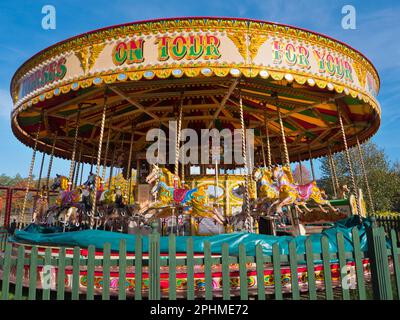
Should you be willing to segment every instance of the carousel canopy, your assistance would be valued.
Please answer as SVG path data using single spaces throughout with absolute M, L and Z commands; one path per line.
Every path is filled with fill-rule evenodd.
M 262 21 L 219 18 L 184 18 L 137 22 L 96 30 L 58 43 L 36 54 L 19 68 L 12 79 L 11 92 L 14 103 L 12 114 L 12 129 L 17 138 L 32 147 L 38 131 L 38 150 L 50 153 L 55 138 L 55 155 L 66 158 L 71 158 L 74 141 L 75 129 L 78 124 L 78 144 L 82 149 L 82 160 L 89 162 L 97 149 L 101 128 L 103 105 L 107 103 L 105 132 L 110 131 L 110 150 L 122 149 L 125 154 L 129 152 L 131 135 L 134 134 L 133 149 L 136 155 L 145 150 L 149 143 L 146 139 L 146 133 L 150 128 L 168 127 L 168 121 L 177 119 L 178 109 L 182 104 L 182 128 L 202 129 L 206 128 L 231 129 L 240 128 L 239 97 L 243 99 L 245 127 L 255 129 L 255 146 L 259 151 L 268 126 L 273 161 L 281 163 L 281 137 L 277 110 L 281 112 L 290 158 L 294 161 L 308 158 L 310 149 L 313 157 L 325 156 L 329 146 L 333 152 L 344 150 L 338 116 L 340 110 L 349 147 L 356 145 L 356 135 L 362 141 L 371 137 L 378 129 L 380 122 L 380 107 L 376 98 L 380 86 L 378 72 L 367 58 L 346 44 L 308 30 Z M 113 152 L 109 152 L 107 159 L 110 164 Z

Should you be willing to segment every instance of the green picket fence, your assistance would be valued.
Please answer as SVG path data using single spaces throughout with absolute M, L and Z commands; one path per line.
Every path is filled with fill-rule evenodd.
M 389 235 L 392 229 L 396 231 L 399 236 L 400 234 L 400 216 L 391 216 L 393 217 L 382 216 L 376 215 L 378 216 L 374 216 L 378 225 L 383 227 L 384 228 L 386 233 Z
M 114 268 L 118 268 L 118 289 L 116 299 L 147 299 L 157 300 L 162 298 L 160 272 L 161 268 L 168 268 L 169 289 L 166 298 L 173 300 L 180 298 L 191 300 L 198 298 L 195 281 L 195 266 L 204 265 L 204 290 L 201 298 L 206 300 L 219 299 L 229 300 L 235 297 L 242 300 L 255 299 L 263 300 L 270 299 L 307 299 L 311 300 L 322 299 L 361 299 L 398 299 L 400 295 L 400 276 L 399 251 L 396 232 L 392 230 L 390 234 L 391 241 L 394 245 L 388 250 L 387 239 L 383 227 L 372 227 L 368 232 L 368 252 L 361 252 L 358 230 L 354 227 L 353 232 L 354 251 L 349 252 L 345 250 L 343 234 L 337 233 L 338 250 L 334 253 L 329 252 L 327 237 L 321 239 L 322 254 L 313 252 L 311 239 L 306 239 L 305 254 L 297 254 L 295 241 L 289 242 L 289 255 L 282 255 L 278 244 L 273 245 L 272 256 L 264 256 L 260 244 L 256 248 L 256 256 L 247 256 L 244 244 L 240 245 L 238 257 L 230 255 L 228 243 L 223 244 L 221 255 L 211 255 L 211 246 L 209 242 L 204 242 L 204 252 L 200 256 L 194 253 L 192 237 L 187 239 L 187 249 L 184 255 L 177 255 L 175 235 L 169 235 L 169 251 L 167 256 L 160 255 L 160 235 L 155 232 L 149 235 L 149 251 L 148 256 L 142 252 L 142 237 L 138 235 L 135 247 L 135 259 L 128 259 L 126 253 L 130 251 L 124 240 L 120 242 L 118 258 L 112 258 L 110 244 L 105 244 L 102 256 L 96 256 L 94 247 L 90 246 L 85 257 L 81 257 L 80 248 L 75 247 L 72 254 L 66 254 L 66 249 L 62 247 L 57 255 L 52 254 L 49 247 L 41 254 L 35 246 L 28 252 L 24 246 L 14 247 L 9 243 L 5 244 L 0 260 L 0 267 L 2 271 L 1 300 L 14 299 L 44 300 L 85 299 L 89 300 L 98 299 L 108 300 L 113 297 L 110 292 L 110 279 Z M 38 267 L 44 265 L 58 267 L 55 290 L 38 288 Z M 291 288 L 289 293 L 283 290 L 281 281 L 274 281 L 273 292 L 266 292 L 264 273 L 266 266 L 273 269 L 273 279 L 282 279 L 282 267 L 290 269 L 291 276 L 290 280 Z M 355 287 L 337 286 L 332 279 L 331 268 L 332 262 L 339 265 L 340 283 L 347 283 L 348 271 L 346 264 L 350 261 L 354 261 L 355 279 Z M 126 275 L 134 266 L 135 270 L 135 283 L 140 284 L 144 283 L 145 269 L 147 275 L 148 291 L 135 290 L 133 295 L 127 295 L 126 286 Z M 185 266 L 187 277 L 186 290 L 183 297 L 177 296 L 177 268 Z M 213 266 L 219 266 L 222 274 L 222 289 L 217 294 L 213 287 Z M 239 280 L 240 288 L 236 291 L 232 289 L 230 279 L 232 275 L 230 267 L 233 263 L 239 266 Z M 256 290 L 249 290 L 248 285 L 249 264 L 255 264 L 256 279 L 258 284 Z M 301 264 L 306 268 L 305 280 L 307 284 L 306 291 L 298 285 L 298 269 Z M 95 287 L 95 274 L 101 268 L 103 276 L 101 294 Z M 317 281 L 314 269 L 316 262 L 330 272 L 324 272 L 322 280 Z M 86 292 L 80 292 L 80 279 L 79 275 L 82 270 L 86 270 L 87 279 Z M 71 290 L 66 292 L 65 271 L 68 267 L 72 272 Z M 370 261 L 370 277 L 366 277 L 363 262 L 366 257 Z M 29 273 L 29 280 L 23 280 L 27 273 Z M 13 280 L 11 276 L 12 269 L 15 275 Z

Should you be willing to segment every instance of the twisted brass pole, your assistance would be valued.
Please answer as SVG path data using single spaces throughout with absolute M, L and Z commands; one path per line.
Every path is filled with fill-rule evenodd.
M 75 172 L 75 177 L 73 181 L 73 186 L 76 187 L 78 186 L 78 181 L 80 170 L 81 163 L 82 157 L 83 140 L 81 140 L 79 151 L 77 164 Z
M 345 149 L 345 155 L 350 175 L 350 176 L 352 187 L 356 201 L 357 212 L 360 216 L 360 206 L 358 196 L 357 188 L 353 169 L 347 143 L 347 140 L 344 128 L 341 111 L 340 112 L 340 108 L 338 105 L 338 115 L 341 132 L 342 134 L 343 142 Z
M 110 168 L 110 170 L 108 182 L 108 188 L 110 191 L 111 187 L 113 174 L 113 172 L 115 161 L 117 148 L 117 144 L 115 142 L 114 144 L 112 160 Z
M 24 220 L 26 207 L 30 185 L 32 182 L 32 177 L 35 161 L 37 151 L 37 147 L 41 126 L 41 121 L 38 126 L 37 132 L 36 135 L 35 140 L 32 157 L 31 161 L 28 175 L 28 179 L 26 189 L 23 203 L 22 210 L 20 213 L 19 220 L 19 226 L 20 228 Z
M 131 128 L 131 134 L 130 147 L 128 159 L 127 173 L 127 177 L 125 187 L 125 194 L 128 198 L 127 199 L 127 203 L 129 203 L 130 202 L 131 186 L 130 180 L 131 176 L 131 166 L 133 149 L 134 137 L 135 125 L 134 121 L 132 121 Z
M 298 157 L 299 165 L 300 181 L 301 186 L 303 183 L 303 177 L 302 164 L 300 156 L 300 153 Z
M 309 156 L 310 164 L 312 175 L 313 182 L 314 181 L 316 181 L 314 168 L 312 158 L 312 156 L 310 144 L 308 146 Z
M 245 171 L 245 189 L 244 196 L 245 210 L 246 218 L 245 223 L 247 231 L 250 232 L 252 231 L 251 220 L 250 206 L 249 191 L 249 176 L 247 159 L 246 136 L 244 120 L 243 103 L 241 93 L 239 97 L 240 111 L 241 134 L 242 136 L 242 153 Z
M 337 200 L 337 187 L 339 187 L 338 184 L 336 175 L 336 171 L 335 169 L 333 160 L 330 147 L 328 147 L 328 162 L 330 169 L 332 186 L 333 188 L 334 196 Z
M 46 183 L 47 191 L 49 188 L 49 184 L 51 173 L 52 166 L 54 157 L 55 148 L 57 137 L 57 136 L 55 133 L 53 138 L 54 138 L 49 161 L 48 170 L 46 179 Z
M 102 180 L 104 184 L 106 173 L 107 163 L 109 147 L 111 132 L 111 128 L 110 125 L 107 134 L 107 138 L 105 152 L 105 156 L 103 164 L 102 176 Z M 114 113 L 113 113 L 109 121 L 109 123 L 112 123 L 112 118 L 113 120 Z
M 106 118 L 107 104 L 107 97 L 106 92 L 104 96 L 104 101 L 102 117 L 101 123 L 99 140 L 97 157 L 96 176 L 96 180 L 94 186 L 94 196 L 91 214 L 91 228 L 93 228 L 94 224 L 94 216 L 96 211 L 97 193 L 100 174 L 101 158 L 102 147 L 103 141 L 105 122 Z
M 76 154 L 77 144 L 79 129 L 80 117 L 81 107 L 79 104 L 78 109 L 74 136 L 73 147 L 71 157 L 71 163 L 70 168 L 68 186 L 69 184 L 69 190 L 71 190 L 72 189 L 73 177 L 75 166 L 75 158 Z
M 360 159 L 361 167 L 368 195 L 370 207 L 373 215 L 375 214 L 374 205 L 371 190 L 369 184 L 368 178 L 365 165 L 363 153 L 361 147 L 359 140 L 358 135 L 356 136 L 357 142 L 357 146 Z
M 284 154 L 284 162 L 283 164 L 288 167 L 290 167 L 290 164 L 288 151 L 286 139 L 284 129 L 281 113 L 279 107 L 277 107 L 277 111 L 279 120 L 281 134 Z
M 270 142 L 269 133 L 268 122 L 266 118 L 266 112 L 265 114 L 264 121 L 266 133 L 266 139 L 267 157 L 267 164 L 269 169 L 273 168 L 272 167 L 271 151 Z
M 42 158 L 40 168 L 38 180 L 37 185 L 38 192 L 40 191 L 41 183 L 42 176 L 44 163 L 45 158 L 45 154 L 43 151 Z
M 176 136 L 177 137 L 175 155 L 175 172 L 174 170 L 175 178 L 175 183 L 176 183 L 175 187 L 178 187 L 177 182 L 177 180 L 179 176 L 179 153 L 180 145 L 181 133 L 183 106 L 183 95 L 181 95 L 181 100 L 180 104 L 178 120 Z

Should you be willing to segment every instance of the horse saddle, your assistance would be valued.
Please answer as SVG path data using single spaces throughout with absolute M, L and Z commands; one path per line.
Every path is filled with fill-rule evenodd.
M 298 193 L 300 198 L 304 198 L 307 199 L 311 195 L 311 191 L 313 184 L 311 181 L 310 183 L 303 185 L 298 185 L 297 188 Z
M 188 190 L 186 189 L 174 189 L 173 198 L 174 202 L 178 204 L 183 202 L 184 199 L 186 195 Z

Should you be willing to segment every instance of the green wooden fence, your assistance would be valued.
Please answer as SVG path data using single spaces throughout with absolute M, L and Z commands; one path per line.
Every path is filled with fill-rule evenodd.
M 400 234 L 400 216 L 394 216 L 390 217 L 382 216 L 376 215 L 378 216 L 374 216 L 375 219 L 378 225 L 383 227 L 386 233 L 389 234 L 390 234 L 391 230 L 395 230 L 399 236 Z
M 63 248 L 56 255 L 46 248 L 44 252 L 35 247 L 29 250 L 23 246 L 15 247 L 5 242 L 6 232 L 2 232 L 0 267 L 2 271 L 0 296 L 2 300 L 13 299 L 45 300 L 84 299 L 90 300 L 97 299 L 149 299 L 156 300 L 162 297 L 173 300 L 180 298 L 192 300 L 200 297 L 195 275 L 198 271 L 198 266 L 203 266 L 204 285 L 201 292 L 201 298 L 206 300 L 219 299 L 257 299 L 261 300 L 270 299 L 307 299 L 311 300 L 322 299 L 332 300 L 339 299 L 347 300 L 352 299 L 398 299 L 400 295 L 400 272 L 398 240 L 395 230 L 386 235 L 383 227 L 374 226 L 368 230 L 368 252 L 361 252 L 358 230 L 353 228 L 354 250 L 350 252 L 345 251 L 343 234 L 337 233 L 338 251 L 333 253 L 329 251 L 327 237 L 322 237 L 321 242 L 322 253 L 313 253 L 311 240 L 307 238 L 305 254 L 297 254 L 295 241 L 289 242 L 289 255 L 280 254 L 279 244 L 274 244 L 271 256 L 264 256 L 260 245 L 256 246 L 255 256 L 247 256 L 244 244 L 240 245 L 238 257 L 230 255 L 228 243 L 223 244 L 221 255 L 212 255 L 210 243 L 205 241 L 204 250 L 200 255 L 193 252 L 193 238 L 187 238 L 187 249 L 184 255 L 176 254 L 176 236 L 169 235 L 169 251 L 167 255 L 160 255 L 159 234 L 155 231 L 149 235 L 149 255 L 142 252 L 142 237 L 138 236 L 135 246 L 135 258 L 125 254 L 131 251 L 124 240 L 120 242 L 119 257 L 113 257 L 110 248 L 110 244 L 105 244 L 102 255 L 96 255 L 94 246 L 90 246 L 83 257 L 79 248 L 75 247 L 72 253 Z M 44 265 L 58 268 L 55 281 L 55 288 L 38 289 L 39 279 L 38 267 Z M 186 290 L 177 295 L 177 271 L 183 267 L 187 276 Z M 127 275 L 134 269 L 135 284 L 147 283 L 146 289 L 127 290 Z M 353 265 L 355 285 L 350 287 L 341 285 L 349 279 L 346 265 L 351 260 Z M 219 291 L 213 287 L 213 270 L 218 266 L 222 284 Z M 238 265 L 238 287 L 233 288 L 231 281 L 232 274 L 231 265 Z M 257 281 L 257 288 L 249 288 L 249 266 L 255 266 L 252 271 Z M 267 267 L 272 270 L 273 279 L 278 279 L 272 283 L 266 283 L 264 272 Z M 110 289 L 111 278 L 118 278 L 116 295 L 111 294 Z M 332 264 L 337 264 L 339 268 L 338 279 L 334 282 L 331 270 Z M 97 288 L 96 273 L 102 269 L 102 289 Z M 316 264 L 330 271 L 318 275 L 318 280 L 314 268 Z M 84 269 L 86 292 L 80 291 L 82 279 L 78 276 Z M 161 288 L 161 281 L 169 281 L 169 291 L 163 295 Z M 72 276 L 67 292 L 65 273 L 67 268 Z M 291 279 L 284 279 L 282 272 L 284 268 L 290 271 Z M 161 279 L 161 269 L 168 269 L 168 279 Z M 365 258 L 369 259 L 370 277 L 365 271 Z M 302 272 L 304 283 L 299 281 L 299 266 L 307 270 Z M 388 250 L 386 246 L 387 236 L 394 245 Z M 291 290 L 285 292 L 284 287 L 289 285 Z M 30 280 L 22 281 L 28 275 Z

